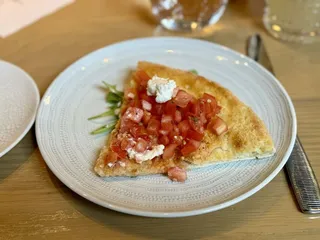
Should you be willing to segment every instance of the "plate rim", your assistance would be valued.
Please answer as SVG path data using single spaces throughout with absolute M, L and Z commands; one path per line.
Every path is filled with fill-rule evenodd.
M 2 157 L 15 147 L 25 136 L 29 131 L 33 125 L 36 119 L 36 118 L 40 103 L 40 93 L 37 85 L 31 75 L 29 74 L 24 70 L 18 66 L 14 64 L 0 59 L 0 64 L 8 65 L 8 66 L 13 68 L 16 71 L 20 71 L 25 77 L 27 81 L 30 85 L 35 90 L 36 104 L 31 118 L 24 130 L 11 144 L 2 151 L 0 153 L 0 158 Z
M 159 212 L 146 211 L 125 207 L 118 206 L 104 202 L 97 198 L 93 197 L 74 187 L 51 165 L 51 162 L 46 160 L 44 151 L 41 146 L 39 135 L 39 113 L 36 118 L 36 137 L 40 152 L 47 165 L 57 178 L 70 189 L 82 197 L 94 203 L 106 208 L 127 214 L 146 217 L 169 218 L 194 216 L 211 212 L 223 209 L 242 201 L 256 193 L 268 184 L 279 173 L 286 163 L 293 149 L 297 133 L 297 122 L 295 108 L 289 95 L 284 87 L 279 80 L 260 64 L 243 54 L 223 45 L 200 39 L 196 39 L 183 37 L 168 37 L 164 36 L 158 37 L 151 36 L 153 37 L 146 37 L 131 39 L 113 43 L 99 48 L 84 55 L 69 65 L 56 76 L 45 92 L 39 106 L 38 111 L 43 108 L 45 96 L 49 93 L 60 76 L 71 69 L 85 59 L 87 59 L 95 55 L 97 52 L 102 51 L 107 48 L 111 48 L 123 44 L 131 44 L 136 42 L 161 39 L 164 41 L 168 40 L 183 41 L 198 42 L 198 44 L 204 44 L 211 45 L 238 56 L 255 65 L 277 84 L 282 93 L 283 93 L 288 104 L 286 104 L 292 116 L 292 137 L 289 145 L 279 165 L 263 180 L 257 185 L 252 188 L 248 191 L 232 199 L 214 206 L 185 211 Z

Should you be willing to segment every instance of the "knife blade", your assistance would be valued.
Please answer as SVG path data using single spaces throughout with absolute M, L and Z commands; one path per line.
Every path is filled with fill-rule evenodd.
M 303 148 L 298 136 L 297 135 L 295 144 L 292 152 L 285 166 L 287 175 L 288 175 L 292 186 L 292 188 L 299 206 L 302 212 L 312 214 L 320 213 L 320 194 L 319 185 L 316 178 L 309 161 L 306 153 Z M 248 38 L 246 49 L 247 51 L 247 55 L 254 60 L 262 65 L 274 75 L 274 72 L 272 66 L 262 40 L 259 34 L 254 34 Z

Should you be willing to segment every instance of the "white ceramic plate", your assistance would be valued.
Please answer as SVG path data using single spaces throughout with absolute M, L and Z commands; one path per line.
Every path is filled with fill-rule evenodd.
M 252 195 L 272 180 L 285 164 L 292 149 L 296 133 L 296 120 L 294 108 L 285 90 L 273 76 L 258 64 L 244 56 L 225 47 L 199 40 L 176 38 L 147 38 L 122 42 L 98 50 L 80 59 L 60 74 L 46 92 L 40 106 L 36 123 L 37 140 L 42 154 L 49 167 L 60 180 L 75 192 L 91 201 L 111 209 L 131 214 L 155 217 L 176 217 L 200 214 L 221 209 L 236 203 Z M 103 111 L 106 106 L 104 92 L 99 89 L 102 80 L 117 84 L 120 89 L 130 70 L 135 68 L 138 60 L 147 60 L 186 70 L 195 69 L 202 75 L 218 82 L 230 90 L 257 113 L 264 121 L 274 140 L 277 151 L 274 157 L 258 161 L 252 160 L 217 165 L 203 169 L 193 170 L 188 173 L 188 180 L 184 183 L 173 183 L 166 176 L 156 175 L 134 178 L 101 178 L 95 175 L 92 169 L 96 157 L 106 140 L 105 136 L 100 137 L 89 135 L 90 131 L 98 127 L 99 123 L 87 121 L 87 118 Z
M 25 135 L 30 129 L 34 122 L 40 99 L 38 88 L 33 80 L 26 72 L 14 65 L 0 60 L 0 157 L 2 156 L 14 147 Z

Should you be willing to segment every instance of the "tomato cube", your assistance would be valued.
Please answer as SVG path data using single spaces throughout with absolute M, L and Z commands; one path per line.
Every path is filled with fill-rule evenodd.
M 164 104 L 158 103 L 157 103 L 152 106 L 152 110 L 151 111 L 152 115 L 156 115 L 159 116 L 163 114 L 163 108 Z
M 192 99 L 189 103 L 189 112 L 197 116 L 200 114 L 200 106 L 199 102 L 195 99 Z
M 179 136 L 180 135 L 180 131 L 177 125 L 173 125 L 173 127 L 172 131 L 169 132 L 169 138 L 172 139 L 175 137 L 173 136 Z
M 169 131 L 162 129 L 160 129 L 159 132 L 161 135 L 168 135 L 169 133 Z
M 187 106 L 189 102 L 193 97 L 193 96 L 188 93 L 187 92 L 183 90 L 179 90 L 173 101 L 174 101 L 174 103 L 178 106 L 183 108 Z
M 136 126 L 131 127 L 129 131 L 130 131 L 130 132 L 134 138 L 137 138 L 144 135 L 148 135 L 147 131 L 144 126 L 138 125 L 134 125 Z
M 200 145 L 200 141 L 198 141 L 190 139 L 184 146 L 181 150 L 182 155 L 185 156 L 186 156 L 195 151 L 199 148 Z
M 160 126 L 160 121 L 153 118 L 151 118 L 148 124 L 147 128 L 147 132 L 152 135 L 157 135 L 159 134 Z
M 167 146 L 166 145 L 162 158 L 165 159 L 169 159 L 173 157 L 175 153 L 175 149 L 176 149 L 178 145 L 176 144 L 171 144 Z
M 165 145 L 165 146 L 169 144 L 170 141 L 168 137 L 169 136 L 163 135 L 159 138 L 159 143 Z
M 187 133 L 187 138 L 196 140 L 197 141 L 201 141 L 203 139 L 204 135 L 203 133 L 200 133 L 192 129 L 189 129 Z
M 178 123 L 182 120 L 182 115 L 180 111 L 178 110 L 175 111 L 174 120 L 177 124 Z
M 105 159 L 105 164 L 110 164 L 108 163 L 113 164 L 117 161 L 118 155 L 118 154 L 112 151 L 109 151 Z
M 210 124 L 210 128 L 212 132 L 219 136 L 220 135 L 224 133 L 228 130 L 228 127 L 225 121 L 224 122 L 221 118 L 217 117 L 211 121 Z
M 162 115 L 161 122 L 161 129 L 169 132 L 172 131 L 173 127 L 172 119 L 173 121 L 173 119 L 171 115 Z
M 168 115 L 175 116 L 177 106 L 176 105 L 172 100 L 170 100 L 166 102 L 164 108 L 164 113 Z
M 144 115 L 143 116 L 142 121 L 145 126 L 147 126 L 148 122 L 150 121 L 151 117 L 152 116 L 150 112 L 146 111 L 144 111 Z
M 142 138 L 138 138 L 138 140 L 134 148 L 136 152 L 145 152 L 143 151 L 147 150 L 148 144 L 148 142 Z
M 168 170 L 168 177 L 173 181 L 184 182 L 187 178 L 187 174 L 185 170 L 178 167 L 173 167 Z
M 129 119 L 134 122 L 139 123 L 141 120 L 143 116 L 143 110 L 139 108 L 135 107 L 129 107 L 124 114 L 124 118 Z
M 124 138 L 121 140 L 121 144 L 120 146 L 122 150 L 126 150 L 133 147 L 135 143 L 134 143 L 133 139 Z
M 203 133 L 204 131 L 203 123 L 201 122 L 200 117 L 194 116 L 189 116 L 189 123 L 191 127 L 191 128 L 200 133 Z
M 181 136 L 184 138 L 186 137 L 187 133 L 187 132 L 190 128 L 190 125 L 188 120 L 184 120 L 178 124 L 179 131 Z
M 141 101 L 144 100 L 148 102 L 152 105 L 156 103 L 155 101 L 155 97 L 153 96 L 148 96 L 146 90 L 142 90 L 144 91 L 139 92 L 139 98 Z

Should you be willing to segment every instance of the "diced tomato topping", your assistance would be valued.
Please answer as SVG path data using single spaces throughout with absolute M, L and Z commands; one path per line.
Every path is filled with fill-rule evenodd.
M 198 141 L 190 139 L 183 147 L 181 150 L 182 155 L 185 156 L 186 156 L 195 151 L 199 148 L 200 144 L 200 141 Z
M 173 101 L 174 101 L 174 103 L 178 106 L 183 108 L 187 106 L 190 100 L 193 98 L 192 95 L 189 94 L 183 90 L 179 90 L 176 96 Z
M 139 108 L 135 107 L 129 107 L 124 114 L 124 118 L 130 119 L 132 121 L 138 123 L 140 122 L 143 116 L 143 110 Z
M 205 99 L 208 103 L 216 105 L 217 104 L 216 99 L 215 97 L 207 93 L 204 93 L 203 95 L 203 99 Z
M 138 92 L 134 92 L 136 89 L 127 89 L 124 96 L 128 99 L 129 107 L 124 110 L 120 125 L 120 132 L 129 132 L 133 138 L 129 138 L 125 137 L 112 147 L 112 152 L 116 153 L 117 159 L 127 157 L 126 149 L 133 148 L 138 152 L 142 152 L 156 144 L 162 144 L 166 146 L 163 155 L 163 159 L 169 159 L 173 157 L 175 152 L 180 152 L 184 157 L 198 149 L 203 138 L 205 128 L 209 129 L 217 135 L 221 135 L 228 130 L 227 124 L 220 118 L 215 115 L 220 112 L 221 107 L 217 105 L 216 98 L 209 94 L 204 93 L 202 98 L 196 99 L 185 91 L 176 89 L 176 96 L 171 100 L 164 103 L 156 103 L 154 96 L 148 96 L 145 87 L 150 77 L 143 71 L 136 72 L 136 79 L 139 85 Z M 114 159 L 112 154 L 107 158 Z
M 177 135 L 181 132 L 180 131 L 177 125 L 173 125 L 173 133 Z
M 190 143 L 197 149 L 200 147 L 201 142 L 199 141 L 194 140 L 190 139 L 189 142 Z
M 122 133 L 129 132 L 130 128 L 131 128 L 137 124 L 129 119 L 123 118 L 121 118 L 120 127 L 120 132 Z
M 147 149 L 148 145 L 148 142 L 145 140 L 141 138 L 138 138 L 138 140 L 134 148 L 135 150 L 135 151 L 139 152 L 143 152 Z
M 151 114 L 150 112 L 146 111 L 144 111 L 144 114 L 142 120 L 143 124 L 146 126 L 150 120 L 152 115 Z
M 172 121 L 173 119 L 174 118 L 170 115 L 162 115 L 161 122 L 162 123 L 168 123 Z
M 159 133 L 160 125 L 160 121 L 153 118 L 151 118 L 148 124 L 147 128 L 147 132 L 152 135 L 158 135 Z
M 155 102 L 155 97 L 153 96 L 148 96 L 146 90 L 142 90 L 144 91 L 139 92 L 139 97 L 141 101 L 144 100 L 148 102 L 152 105 L 153 105 L 157 102 Z
M 168 135 L 169 133 L 169 131 L 162 129 L 161 130 L 160 128 L 159 133 L 163 135 Z
M 207 119 L 209 119 L 214 116 L 220 112 L 220 106 L 217 105 L 217 103 L 216 98 L 209 94 L 205 93 L 204 92 L 203 97 L 205 104 L 205 112 Z
M 205 112 L 205 106 L 206 100 L 202 98 L 201 98 L 197 100 L 199 101 L 198 102 L 200 109 L 201 112 Z
M 200 119 L 200 117 L 194 116 L 190 116 L 188 117 L 189 123 L 192 129 L 200 133 L 203 133 L 204 132 L 204 128 L 202 123 Z
M 172 120 L 173 119 L 172 116 L 168 115 L 162 115 L 161 122 L 161 129 L 169 132 L 172 131 L 173 127 Z
M 163 114 L 163 107 L 164 105 L 159 103 L 155 103 L 157 104 L 153 104 L 155 105 L 153 106 L 151 111 L 152 115 L 157 115 L 159 116 Z
M 145 110 L 149 111 L 153 108 L 152 107 L 151 103 L 143 99 L 142 98 L 141 104 L 142 102 L 142 108 Z
M 109 151 L 107 155 L 105 160 L 105 164 L 111 163 L 115 163 L 117 160 L 118 154 L 112 151 Z
M 163 135 L 159 138 L 159 143 L 165 145 L 165 146 L 169 144 L 170 141 L 168 137 L 169 136 Z
M 134 97 L 136 98 L 130 99 L 132 98 L 128 99 L 128 106 L 131 107 L 139 108 L 141 107 L 141 103 L 138 98 Z
M 173 127 L 173 126 L 172 122 L 167 122 L 165 123 L 161 122 L 161 129 L 168 132 L 172 131 Z
M 137 72 L 136 70 L 134 77 L 137 83 L 143 87 L 146 87 L 147 85 L 147 83 L 150 79 L 149 75 L 144 71 L 142 70 L 138 70 Z
M 180 132 L 180 131 L 177 125 L 173 125 L 173 127 L 172 131 L 169 132 L 169 138 L 172 139 L 175 137 L 173 136 L 179 136 Z
M 200 114 L 200 120 L 203 125 L 205 125 L 208 121 L 206 118 L 205 114 L 206 113 L 202 112 Z
M 151 119 L 152 119 L 158 120 L 160 123 L 161 119 L 161 116 L 153 115 L 152 114 Z
M 187 174 L 185 170 L 178 167 L 173 167 L 168 170 L 168 177 L 173 181 L 184 182 L 187 178 Z
M 174 88 L 172 95 L 173 98 L 176 96 L 179 90 L 179 87 L 175 87 L 177 88 Z
M 206 115 L 209 114 L 213 113 L 213 109 L 210 103 L 208 103 L 205 99 L 204 102 L 205 100 L 204 105 L 204 111 Z
M 121 142 L 121 146 L 120 144 L 122 150 L 126 150 L 133 147 L 135 144 L 133 139 L 123 138 Z
M 180 111 L 178 110 L 175 111 L 174 120 L 177 124 L 178 123 L 182 120 L 182 115 Z
M 189 129 L 187 133 L 187 138 L 197 140 L 197 141 L 201 141 L 202 140 L 204 135 L 203 133 L 199 133 L 199 132 L 192 130 L 194 129 Z
M 187 133 L 187 132 L 190 128 L 189 122 L 188 120 L 185 120 L 181 121 L 178 125 L 178 129 L 179 127 L 180 134 L 182 137 L 186 137 Z
M 226 123 L 221 118 L 217 117 L 210 122 L 210 126 L 207 127 L 210 128 L 212 132 L 219 136 L 220 135 L 227 131 L 228 129 L 228 127 Z
M 130 131 L 130 132 L 134 138 L 140 137 L 144 135 L 148 135 L 147 131 L 143 125 L 135 125 L 131 127 L 129 131 Z
M 120 159 L 123 159 L 127 157 L 127 152 L 121 149 L 120 145 L 111 145 L 111 150 L 117 154 Z
M 169 159 L 173 157 L 175 152 L 175 148 L 176 149 L 178 145 L 173 143 L 174 144 L 171 144 L 165 147 L 164 154 L 163 152 L 162 158 L 165 159 Z
M 168 115 L 175 116 L 176 109 L 177 107 L 175 103 L 171 100 L 170 100 L 166 102 L 164 108 L 164 113 Z
M 147 141 L 148 143 L 148 147 L 151 143 L 151 140 L 149 135 L 142 135 L 138 137 L 141 138 Z
M 195 99 L 192 99 L 189 103 L 190 107 L 189 105 L 189 112 L 197 116 L 200 114 L 200 106 L 199 102 Z
M 181 146 L 183 144 L 183 140 L 184 141 L 182 136 L 174 136 L 171 142 L 177 144 L 179 146 Z
M 189 103 L 190 105 L 189 109 L 189 113 L 195 116 L 199 116 L 200 112 L 200 108 L 198 104 L 196 103 Z
M 124 97 L 127 99 L 134 99 L 135 97 L 135 90 L 132 88 L 126 88 L 124 92 Z

